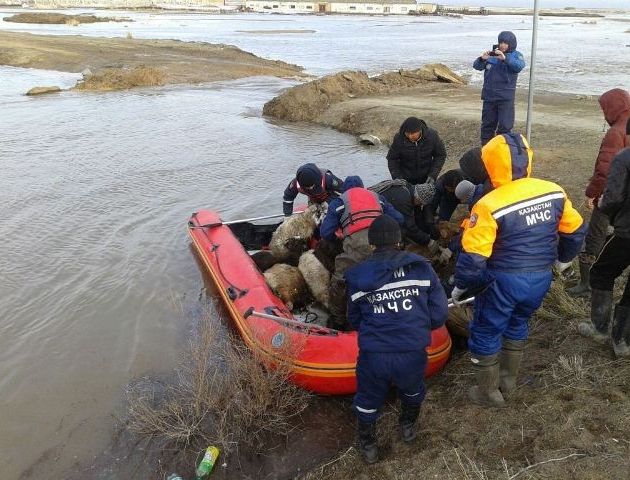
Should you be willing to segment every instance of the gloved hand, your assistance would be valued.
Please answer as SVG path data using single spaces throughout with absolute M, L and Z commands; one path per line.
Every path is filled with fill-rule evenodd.
M 440 253 L 441 248 L 438 242 L 432 239 L 431 239 L 427 245 L 428 248 L 431 254 L 434 255 Z
M 451 258 L 453 254 L 453 252 L 448 248 L 440 248 L 440 256 L 438 260 L 439 264 L 448 264 L 448 263 Z
M 466 291 L 466 289 L 461 289 L 456 286 L 455 286 L 451 294 L 451 299 L 453 303 L 453 304 L 458 306 L 462 305 L 463 297 Z

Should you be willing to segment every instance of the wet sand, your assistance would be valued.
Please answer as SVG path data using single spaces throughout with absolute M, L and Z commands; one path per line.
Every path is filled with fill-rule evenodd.
M 287 78 L 302 76 L 301 67 L 283 62 L 264 59 L 230 45 L 172 40 L 142 40 L 130 38 L 104 38 L 77 36 L 35 35 L 24 33 L 0 32 L 0 43 L 2 47 L 0 54 L 0 65 L 80 73 L 87 68 L 94 74 L 113 69 L 124 70 L 146 67 L 157 69 L 162 73 L 164 84 L 189 84 L 234 79 L 253 76 L 273 76 Z

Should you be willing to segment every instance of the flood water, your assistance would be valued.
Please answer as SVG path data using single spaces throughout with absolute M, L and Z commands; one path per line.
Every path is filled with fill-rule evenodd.
M 171 371 L 188 337 L 186 312 L 198 308 L 204 287 L 199 268 L 190 252 L 185 226 L 190 213 L 201 208 L 216 208 L 226 220 L 281 212 L 281 193 L 297 167 L 308 160 L 330 168 L 341 177 L 358 172 L 368 184 L 387 177 L 384 147 L 361 147 L 353 137 L 313 125 L 276 123 L 260 117 L 263 104 L 292 82 L 264 77 L 191 87 L 185 86 L 102 94 L 70 93 L 32 98 L 21 95 L 32 86 L 54 84 L 67 87 L 75 83 L 76 75 L 0 67 L 0 240 L 0 470 L 3 478 L 62 478 L 76 463 L 83 464 L 103 450 L 111 438 L 114 414 L 122 406 L 124 385 L 137 376 Z M 0 23 L 0 28 L 45 33 L 124 36 L 130 29 L 135 37 L 166 38 L 231 43 L 257 54 L 304 65 L 310 73 L 319 74 L 347 68 L 361 68 L 373 72 L 439 60 L 463 70 L 479 51 L 490 46 L 497 31 L 511 27 L 522 39 L 525 54 L 529 25 L 520 17 L 445 19 L 396 18 L 169 15 L 119 13 L 138 20 L 126 25 L 38 26 Z M 620 73 L 630 71 L 630 52 L 594 63 L 593 57 L 606 41 L 620 42 L 627 24 L 599 20 L 599 25 L 586 25 L 570 19 L 544 19 L 550 27 L 541 46 L 541 85 L 556 89 L 564 67 L 575 77 L 562 83 L 566 92 L 593 93 L 624 84 Z M 596 43 L 560 61 L 554 39 L 579 37 Z M 314 28 L 317 34 L 269 35 L 241 33 L 245 30 Z

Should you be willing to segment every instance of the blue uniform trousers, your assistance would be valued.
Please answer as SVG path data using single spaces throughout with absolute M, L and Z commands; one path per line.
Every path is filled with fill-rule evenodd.
M 540 306 L 551 285 L 552 275 L 551 271 L 522 272 L 521 273 L 496 271 L 488 271 L 495 280 L 486 291 L 476 296 L 473 319 L 470 325 L 469 349 L 472 353 L 485 356 L 495 354 L 501 350 L 503 337 L 513 340 L 526 340 L 528 336 L 528 322 L 531 316 Z
M 497 134 L 510 133 L 514 125 L 515 115 L 515 111 L 514 100 L 509 100 L 505 101 L 483 101 L 482 114 L 481 131 L 480 135 L 481 139 L 481 145 L 483 146 Z
M 398 353 L 360 352 L 356 367 L 357 389 L 353 404 L 360 422 L 367 423 L 373 423 L 377 421 L 380 409 L 392 384 L 397 387 L 401 402 L 410 406 L 420 406 L 424 399 L 425 395 L 424 375 L 427 362 L 426 350 L 419 351 Z

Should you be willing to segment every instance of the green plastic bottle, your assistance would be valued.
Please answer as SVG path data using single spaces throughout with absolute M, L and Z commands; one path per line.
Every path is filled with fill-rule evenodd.
M 211 472 L 218 457 L 220 452 L 218 448 L 214 446 L 209 446 L 206 450 L 203 458 L 199 464 L 196 470 L 196 480 L 202 480 L 208 476 Z

